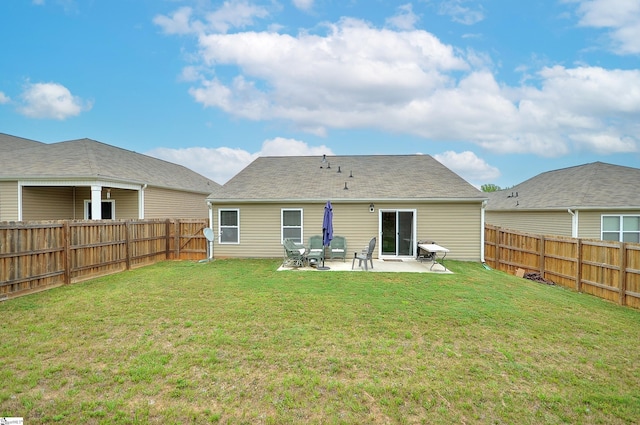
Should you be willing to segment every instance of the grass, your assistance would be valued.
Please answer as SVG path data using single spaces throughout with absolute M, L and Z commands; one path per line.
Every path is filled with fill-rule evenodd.
M 0 416 L 23 416 L 27 424 L 181 424 L 220 423 L 229 424 L 476 423 L 509 424 L 562 423 L 629 424 L 640 422 L 640 312 L 557 287 L 548 286 L 482 268 L 479 264 L 448 261 L 454 275 L 346 272 L 276 272 L 277 260 L 218 260 L 211 263 L 167 262 L 0 303 Z

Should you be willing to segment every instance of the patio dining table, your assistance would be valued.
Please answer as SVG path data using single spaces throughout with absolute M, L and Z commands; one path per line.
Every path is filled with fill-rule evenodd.
M 421 262 L 426 259 L 432 261 L 432 266 L 431 264 L 430 271 L 436 263 L 444 267 L 444 259 L 449 251 L 450 250 L 435 243 L 418 243 L 418 254 L 417 259 L 421 261 Z

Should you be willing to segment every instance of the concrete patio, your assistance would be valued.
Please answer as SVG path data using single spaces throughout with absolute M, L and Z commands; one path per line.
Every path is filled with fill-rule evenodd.
M 369 266 L 368 272 L 394 272 L 417 273 L 427 273 L 452 274 L 452 272 L 442 265 L 438 263 L 435 264 L 430 261 L 421 262 L 414 259 L 401 259 L 385 260 L 373 259 L 373 269 Z M 319 270 L 313 266 L 297 267 L 299 268 L 279 266 L 278 271 L 315 271 L 322 272 L 333 271 L 360 271 L 365 272 L 364 267 L 358 267 L 358 262 L 357 260 L 352 270 L 352 260 L 348 260 L 344 262 L 336 259 L 331 261 L 325 261 L 325 266 L 330 268 L 327 270 Z

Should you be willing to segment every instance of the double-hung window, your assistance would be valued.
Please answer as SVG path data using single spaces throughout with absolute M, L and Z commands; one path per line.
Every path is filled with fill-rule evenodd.
M 601 236 L 602 240 L 640 243 L 640 215 L 602 215 L 602 229 Z
M 240 233 L 239 228 L 239 209 L 219 209 L 219 244 L 239 244 L 239 237 Z
M 299 244 L 303 242 L 303 209 L 281 209 L 281 242 L 283 243 L 285 239 L 291 239 Z

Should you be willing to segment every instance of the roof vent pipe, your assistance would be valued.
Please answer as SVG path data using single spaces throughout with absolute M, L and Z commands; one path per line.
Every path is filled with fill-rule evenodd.
M 348 190 L 347 183 L 348 182 L 345 182 L 344 189 L 344 190 Z
M 341 168 L 339 165 L 337 173 L 341 173 Z
M 350 172 L 350 176 L 348 177 L 353 178 L 353 175 L 351 170 Z

